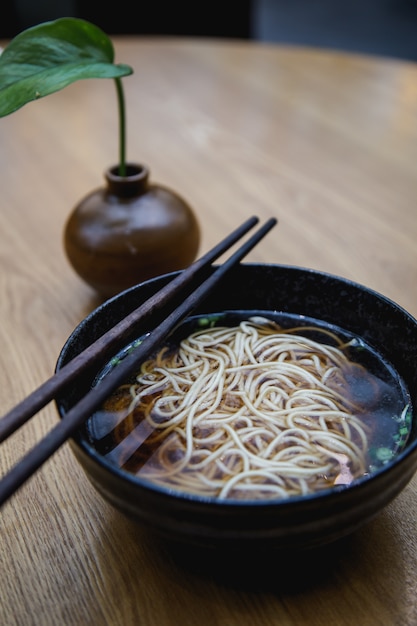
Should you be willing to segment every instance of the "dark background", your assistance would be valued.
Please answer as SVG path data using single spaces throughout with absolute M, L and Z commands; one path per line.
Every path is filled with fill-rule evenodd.
M 0 38 L 11 38 L 29 26 L 48 20 L 65 16 L 80 17 L 96 24 L 109 35 L 126 34 L 163 35 L 252 39 L 260 41 L 315 46 L 394 57 L 417 61 L 417 0 L 240 0 L 235 2 L 228 0 L 195 1 L 185 0 L 153 0 L 143 3 L 130 0 L 117 0 L 110 4 L 97 0 L 5 0 L 0 13 Z

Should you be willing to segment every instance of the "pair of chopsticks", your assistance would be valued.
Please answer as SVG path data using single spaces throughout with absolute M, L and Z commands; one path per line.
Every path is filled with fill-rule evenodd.
M 104 356 L 110 357 L 123 346 L 123 339 L 129 335 L 136 324 L 150 318 L 169 305 L 172 300 L 179 295 L 192 280 L 198 278 L 202 281 L 184 300 L 179 306 L 166 315 L 161 323 L 127 356 L 106 377 L 100 384 L 93 388 L 60 420 L 58 424 L 0 479 L 0 507 L 55 451 L 75 433 L 94 411 L 98 409 L 113 391 L 124 382 L 183 319 L 204 300 L 230 269 L 237 265 L 278 222 L 272 217 L 262 226 L 221 265 L 214 267 L 212 273 L 204 279 L 213 262 L 229 249 L 260 221 L 255 215 L 246 221 L 207 253 L 181 272 L 159 291 L 69 362 L 4 416 L 0 419 L 0 444 L 70 385 L 76 382 L 86 369 Z

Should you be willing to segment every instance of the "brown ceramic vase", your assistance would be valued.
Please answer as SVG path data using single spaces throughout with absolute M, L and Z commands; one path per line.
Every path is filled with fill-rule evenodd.
M 182 269 L 195 260 L 200 242 L 200 230 L 195 214 L 187 202 L 175 192 L 167 188 L 150 182 L 148 168 L 138 164 L 127 164 L 126 176 L 118 176 L 118 165 L 105 171 L 106 186 L 90 193 L 74 208 L 65 226 L 64 235 L 65 252 L 72 266 L 79 276 L 103 297 L 108 298 L 138 283 L 158 275 Z

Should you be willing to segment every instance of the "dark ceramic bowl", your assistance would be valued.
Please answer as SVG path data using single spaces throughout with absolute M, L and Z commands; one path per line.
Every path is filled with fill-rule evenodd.
M 160 534 L 171 539 L 207 547 L 252 550 L 276 548 L 289 549 L 321 546 L 351 533 L 378 514 L 409 482 L 417 467 L 417 420 L 413 418 L 412 431 L 405 449 L 381 469 L 348 487 L 340 486 L 312 495 L 272 501 L 228 502 L 191 495 L 175 495 L 167 489 L 151 486 L 140 479 L 110 464 L 89 444 L 85 432 L 81 429 L 70 443 L 75 455 L 93 484 L 102 495 L 119 510 Z M 417 404 L 417 322 L 409 314 L 387 298 L 365 287 L 334 276 L 307 269 L 279 265 L 243 264 L 232 271 L 224 281 L 194 313 L 207 313 L 225 310 L 268 310 L 305 315 L 333 324 L 362 337 L 364 341 L 378 350 L 396 369 L 410 391 L 413 415 Z M 147 281 L 132 288 L 104 303 L 79 324 L 67 341 L 58 359 L 57 370 L 170 280 L 173 274 Z M 70 389 L 56 402 L 61 418 L 89 390 L 96 375 L 106 363 L 102 362 L 91 369 L 77 386 Z M 127 343 L 149 329 L 137 328 Z

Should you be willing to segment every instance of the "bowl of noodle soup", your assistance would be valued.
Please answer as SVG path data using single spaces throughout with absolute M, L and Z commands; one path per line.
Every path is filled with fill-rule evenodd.
M 240 264 L 222 283 L 104 403 L 71 441 L 72 450 L 95 488 L 117 509 L 163 537 L 183 543 L 212 548 L 244 550 L 308 548 L 328 544 L 351 533 L 377 515 L 409 482 L 417 467 L 417 431 L 415 418 L 417 366 L 417 323 L 412 316 L 384 296 L 351 281 L 314 270 L 280 265 Z M 58 359 L 57 370 L 174 277 L 175 273 L 146 281 L 105 302 L 82 321 L 67 340 Z M 148 322 L 133 330 L 118 353 L 91 368 L 78 386 L 67 390 L 56 402 L 62 418 L 91 387 L 97 385 L 153 330 Z

